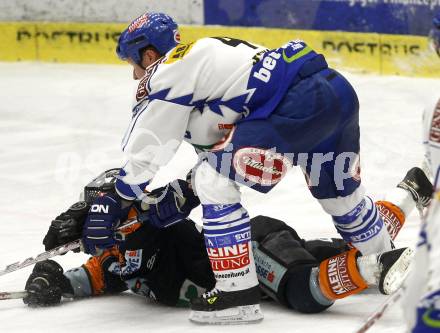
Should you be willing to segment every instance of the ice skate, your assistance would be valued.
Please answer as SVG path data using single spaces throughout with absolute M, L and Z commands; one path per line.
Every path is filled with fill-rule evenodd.
M 423 209 L 423 208 L 428 206 L 432 196 L 433 192 L 433 186 L 423 170 L 417 167 L 414 167 L 408 171 L 406 175 L 402 181 L 396 186 L 409 192 L 413 198 L 416 203 L 416 207 L 419 209 Z
M 190 321 L 199 324 L 212 324 L 223 325 L 256 323 L 262 321 L 263 317 L 259 304 L 260 298 L 260 291 L 258 286 L 244 290 L 227 292 L 216 289 L 210 292 L 205 293 L 200 297 L 192 301 L 190 317 Z
M 395 292 L 402 284 L 409 272 L 409 268 L 413 257 L 413 250 L 409 248 L 402 248 L 385 252 L 379 254 L 375 254 L 359 257 L 357 260 L 358 267 L 363 277 L 369 285 L 377 286 L 379 290 L 382 294 L 389 295 Z

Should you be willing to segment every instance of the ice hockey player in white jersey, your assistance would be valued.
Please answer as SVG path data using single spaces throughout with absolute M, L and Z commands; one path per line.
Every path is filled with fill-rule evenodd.
M 434 196 L 423 221 L 418 241 L 414 267 L 407 283 L 407 289 L 403 306 L 410 333 L 429 333 L 440 332 L 440 177 L 440 91 L 432 103 L 425 110 L 423 120 L 423 142 L 425 147 L 426 159 L 434 179 Z M 440 11 L 433 21 L 434 25 L 430 33 L 430 37 L 433 48 L 440 57 Z
M 115 185 L 118 195 L 126 201 L 145 200 L 144 190 L 159 169 L 171 159 L 183 140 L 193 145 L 199 154 L 199 163 L 194 170 L 193 185 L 202 204 L 205 244 L 217 283 L 213 290 L 192 302 L 191 321 L 203 323 L 234 323 L 258 321 L 263 318 L 259 305 L 258 281 L 252 252 L 249 214 L 241 203 L 240 184 L 265 193 L 278 184 L 293 164 L 301 167 L 311 192 L 331 218 L 340 235 L 365 255 L 393 249 L 392 240 L 372 199 L 366 195 L 360 179 L 359 154 L 359 103 L 354 89 L 342 75 L 329 67 L 323 56 L 315 52 L 301 40 L 293 40 L 272 50 L 242 40 L 225 37 L 204 38 L 188 44 L 179 44 L 180 38 L 177 25 L 167 14 L 147 13 L 133 21 L 120 36 L 117 48 L 118 56 L 132 65 L 134 78 L 140 80 L 132 110 L 132 120 L 123 140 L 122 148 L 128 158 Z M 121 205 L 120 201 L 109 198 L 100 198 L 100 213 L 110 212 L 99 219 L 99 228 L 117 223 Z M 148 203 L 144 202 L 145 213 L 159 224 L 166 212 L 150 212 Z M 92 236 L 86 238 L 91 248 L 99 237 Z M 170 222 L 164 217 L 164 227 Z

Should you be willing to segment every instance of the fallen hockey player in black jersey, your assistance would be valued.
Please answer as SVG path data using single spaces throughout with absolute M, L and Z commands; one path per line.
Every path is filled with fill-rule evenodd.
M 60 303 L 62 297 L 76 298 L 118 293 L 129 290 L 170 306 L 187 305 L 215 285 L 215 279 L 205 247 L 203 235 L 196 224 L 187 217 L 165 228 L 159 228 L 147 222 L 137 224 L 122 233 L 113 232 L 112 237 L 118 240 L 115 246 L 99 251 L 82 266 L 63 272 L 63 268 L 55 261 L 49 260 L 37 263 L 26 284 L 28 295 L 23 301 L 30 306 L 46 306 Z M 384 294 L 390 294 L 398 288 L 406 275 L 413 251 L 405 248 L 364 256 L 341 239 L 321 240 L 303 240 L 290 226 L 279 220 L 264 216 L 258 216 L 251 219 L 253 252 L 261 291 L 281 304 L 302 313 L 318 313 L 330 307 L 335 300 L 358 293 L 369 287 L 375 288 Z M 113 196 L 112 181 L 105 181 L 106 173 L 98 177 L 99 188 L 86 187 L 85 196 L 86 201 L 76 203 L 52 222 L 44 241 L 47 250 L 84 236 L 84 229 L 88 227 L 86 220 L 94 210 L 90 208 L 96 200 L 97 194 Z M 405 220 L 405 211 L 390 202 L 384 201 L 376 203 L 394 239 Z M 426 181 L 417 169 L 412 169 L 399 186 L 411 191 L 414 201 L 421 202 L 426 196 Z M 170 186 L 153 191 L 155 195 L 164 196 L 167 191 L 191 204 L 181 216 L 187 215 L 199 203 L 187 182 L 179 180 L 180 192 Z M 231 265 L 240 258 L 240 248 L 231 248 Z M 209 300 L 216 311 L 229 305 L 218 304 L 216 296 L 212 295 Z M 128 218 L 139 217 L 139 210 L 131 209 Z

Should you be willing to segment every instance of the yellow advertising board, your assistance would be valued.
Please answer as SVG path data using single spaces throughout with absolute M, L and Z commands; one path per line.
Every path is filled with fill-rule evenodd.
M 332 67 L 345 70 L 370 73 L 415 76 L 440 77 L 440 62 L 437 56 L 428 48 L 427 38 L 418 36 L 396 35 L 389 35 L 370 33 L 357 33 L 260 28 L 227 27 L 217 26 L 181 26 L 182 42 L 189 42 L 206 36 L 228 36 L 246 40 L 272 48 L 277 47 L 292 39 L 302 39 L 319 52 L 324 54 Z M 0 22 L 0 61 L 34 61 L 88 63 L 120 63 L 115 53 L 115 48 L 120 32 L 125 28 L 125 24 L 101 23 L 12 22 Z
M 7 61 L 32 60 L 51 62 L 94 63 L 118 63 L 119 61 L 115 54 L 115 47 L 121 30 L 124 29 L 124 25 L 116 24 L 92 23 L 80 23 L 6 22 L 0 23 L 0 43 L 7 47 L 0 48 L 0 61 Z

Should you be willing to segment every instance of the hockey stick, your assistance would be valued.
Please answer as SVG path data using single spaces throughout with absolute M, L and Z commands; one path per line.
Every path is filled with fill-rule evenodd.
M 380 305 L 381 306 L 369 316 L 364 322 L 362 326 L 357 329 L 354 333 L 364 333 L 379 320 L 387 310 L 387 309 L 393 305 L 402 297 L 404 292 L 404 288 L 403 287 L 400 289 L 392 295 L 388 297 L 386 301 Z
M 34 264 L 41 261 L 66 253 L 72 250 L 77 249 L 82 247 L 82 243 L 80 239 L 68 243 L 60 246 L 48 251 L 42 253 L 38 255 L 34 258 L 30 257 L 21 262 L 17 262 L 6 266 L 3 270 L 0 270 L 0 276 L 13 272 Z M 138 219 L 130 219 L 124 224 L 115 230 L 121 230 L 134 224 L 138 223 Z
M 0 292 L 0 300 L 21 299 L 27 296 L 27 291 L 16 291 L 14 292 Z
M 81 247 L 81 240 L 76 240 L 48 251 L 42 253 L 38 255 L 34 258 L 30 257 L 26 259 L 21 262 L 16 262 L 6 266 L 3 270 L 0 270 L 0 276 L 13 272 L 34 264 L 40 261 L 42 261 L 59 255 L 64 254 L 70 251 Z

